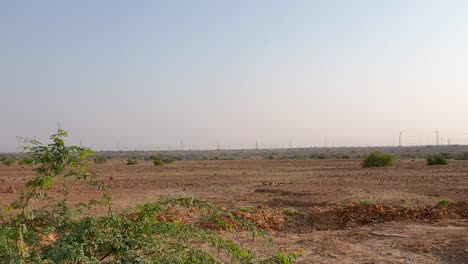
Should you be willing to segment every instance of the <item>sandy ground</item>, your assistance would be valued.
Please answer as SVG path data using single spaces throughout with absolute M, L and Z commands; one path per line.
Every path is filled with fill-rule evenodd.
M 281 215 L 284 208 L 294 208 L 295 214 L 284 216 L 286 223 L 271 233 L 280 248 L 303 252 L 297 263 L 468 263 L 468 182 L 468 161 L 451 161 L 449 166 L 426 166 L 424 161 L 399 161 L 394 168 L 362 169 L 356 160 L 266 160 L 180 161 L 168 165 L 157 167 L 148 161 L 141 161 L 138 165 L 127 166 L 124 160 L 112 159 L 106 164 L 92 165 L 90 170 L 97 173 L 110 184 L 116 207 L 122 208 L 157 199 L 161 195 L 194 197 L 207 200 L 234 210 L 246 207 L 266 207 Z M 34 174 L 31 170 L 18 165 L 9 167 L 0 165 L 0 205 L 5 206 L 16 198 L 21 187 Z M 77 201 L 95 196 L 94 192 L 85 186 L 74 183 L 72 200 Z M 441 200 L 450 200 L 459 205 L 446 208 L 436 204 Z M 236 240 L 243 240 L 243 234 L 236 234 Z M 361 205 L 368 200 L 372 205 Z M 249 240 L 245 238 L 245 243 L 250 244 Z

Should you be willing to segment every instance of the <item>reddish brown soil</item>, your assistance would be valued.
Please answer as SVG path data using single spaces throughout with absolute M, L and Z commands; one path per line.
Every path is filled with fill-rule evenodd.
M 394 168 L 362 169 L 358 161 L 328 160 L 239 160 L 217 161 L 181 161 L 168 165 L 157 167 L 146 161 L 137 165 L 127 166 L 124 160 L 114 159 L 105 164 L 92 166 L 91 170 L 103 177 L 111 186 L 116 207 L 122 208 L 157 199 L 159 195 L 178 196 L 190 196 L 207 200 L 237 211 L 239 215 L 254 221 L 271 233 L 280 248 L 302 252 L 299 263 L 468 263 L 468 161 L 453 161 L 447 166 L 426 166 L 424 161 L 400 161 Z M 28 168 L 0 166 L 0 205 L 5 206 L 17 197 L 21 186 L 34 175 Z M 78 201 L 96 196 L 94 191 L 80 184 L 72 184 L 72 201 Z M 249 234 L 242 232 L 228 235 L 249 245 Z M 437 205 L 437 201 L 446 199 L 455 203 L 447 206 Z M 240 208 L 253 207 L 253 212 L 239 212 Z M 369 200 L 371 205 L 362 205 L 364 200 Z

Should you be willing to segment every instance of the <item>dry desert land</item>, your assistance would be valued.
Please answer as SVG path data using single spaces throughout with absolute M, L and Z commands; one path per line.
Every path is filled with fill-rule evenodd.
M 92 164 L 90 170 L 101 176 L 111 187 L 115 205 L 121 209 L 141 203 L 155 201 L 160 195 L 191 197 L 206 200 L 235 211 L 244 211 L 268 231 L 282 250 L 302 252 L 297 263 L 468 263 L 468 161 L 450 161 L 449 166 L 427 166 L 424 160 L 399 160 L 394 167 L 362 169 L 358 160 L 184 160 L 162 166 L 155 166 L 149 161 L 141 161 L 136 165 L 127 166 L 125 159 L 113 158 L 105 164 Z M 31 168 L 18 166 L 0 166 L 0 205 L 6 206 L 17 197 L 22 185 L 34 175 Z M 94 196 L 93 191 L 86 186 L 74 184 L 71 201 L 78 201 Z M 250 246 L 256 247 L 244 234 L 226 232 L 226 236 Z M 455 203 L 448 205 L 437 205 L 442 200 L 449 200 Z

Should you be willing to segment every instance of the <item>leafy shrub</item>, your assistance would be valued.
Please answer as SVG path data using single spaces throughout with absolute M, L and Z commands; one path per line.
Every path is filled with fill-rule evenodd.
M 365 199 L 364 200 L 360 200 L 358 203 L 359 205 L 364 206 L 372 205 L 372 201 Z
M 7 157 L 2 160 L 2 164 L 6 166 L 10 166 L 15 165 L 17 160 L 13 157 Z
M 345 154 L 343 154 L 342 156 L 341 154 L 341 159 L 350 159 L 350 156 Z
M 134 165 L 138 164 L 138 163 L 137 159 L 133 158 L 131 158 L 127 160 L 127 165 Z
M 381 152 L 374 152 L 369 155 L 364 157 L 363 161 L 362 162 L 362 167 L 368 168 L 371 167 L 381 167 L 390 166 L 394 165 L 394 159 L 392 155 L 380 153 Z
M 97 164 L 103 164 L 107 163 L 107 158 L 103 156 L 97 156 L 94 158 L 94 162 Z
M 153 159 L 153 164 L 156 166 L 160 166 L 164 164 L 164 161 L 160 159 Z
M 254 210 L 254 208 L 252 207 L 244 207 L 239 210 L 242 212 L 253 212 Z
M 455 156 L 455 159 L 458 160 L 468 160 L 468 152 L 464 152 L 464 153 L 459 154 Z
M 61 128 L 57 133 L 51 136 L 52 144 L 44 145 L 35 140 L 28 141 L 32 146 L 27 148 L 27 156 L 24 161 L 29 165 L 35 165 L 36 176 L 26 183 L 19 199 L 11 204 L 8 210 L 0 210 L 0 263 L 195 263 L 246 263 L 292 263 L 298 254 L 283 254 L 272 247 L 270 253 L 259 255 L 230 240 L 224 238 L 217 232 L 203 229 L 198 226 L 177 221 L 167 221 L 160 215 L 174 208 L 197 208 L 204 216 L 216 220 L 217 225 L 229 231 L 235 222 L 252 232 L 253 237 L 265 238 L 266 243 L 270 241 L 250 223 L 237 218 L 231 212 L 192 198 L 161 198 L 153 203 L 147 203 L 117 214 L 112 206 L 112 200 L 106 185 L 93 174 L 87 172 L 86 157 L 94 152 L 90 149 L 74 146 L 66 146 L 62 138 L 68 135 Z M 84 182 L 100 191 L 102 197 L 78 204 L 76 208 L 70 206 L 67 200 L 68 192 L 64 192 L 65 198 L 58 200 L 48 194 L 56 183 L 67 184 L 68 177 Z M 96 206 L 104 207 L 99 216 L 92 216 Z M 47 206 L 35 206 L 37 200 L 47 201 Z M 218 255 L 221 250 L 228 258 Z
M 327 155 L 323 154 L 321 154 L 317 156 L 317 159 L 327 159 L 328 158 Z
M 283 214 L 288 215 L 292 215 L 297 213 L 297 210 L 293 208 L 283 208 Z
M 165 164 L 169 164 L 174 162 L 178 159 L 174 158 L 166 157 L 168 158 L 162 158 L 158 156 L 154 155 L 151 156 L 145 159 L 147 160 L 151 160 L 154 165 L 156 166 L 160 166 Z
M 434 155 L 436 156 L 430 156 L 426 157 L 427 166 L 428 165 L 448 165 L 448 160 L 442 156 L 438 155 Z
M 169 158 L 163 158 L 162 160 L 165 164 L 169 164 L 178 161 L 176 160 L 180 160 L 176 158 L 171 158 L 167 157 Z
M 451 205 L 453 202 L 449 200 L 443 199 L 445 200 L 441 200 L 436 203 L 439 205 L 446 205 L 444 206 L 448 205 Z

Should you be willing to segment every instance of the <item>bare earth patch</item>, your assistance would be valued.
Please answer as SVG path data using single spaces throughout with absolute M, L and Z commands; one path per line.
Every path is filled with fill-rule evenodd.
M 271 234 L 280 248 L 302 252 L 298 263 L 468 263 L 468 161 L 451 161 L 449 166 L 427 167 L 424 161 L 399 161 L 395 167 L 371 169 L 362 169 L 356 160 L 257 160 L 181 161 L 157 167 L 148 161 L 141 161 L 138 165 L 127 166 L 125 160 L 113 159 L 106 164 L 92 165 L 91 170 L 102 176 L 111 187 L 116 207 L 122 208 L 157 199 L 161 195 L 194 197 L 207 200 L 232 210 L 240 217 L 251 220 Z M 6 206 L 16 198 L 21 187 L 33 174 L 31 170 L 18 165 L 9 167 L 0 165 L 0 206 Z M 75 202 L 92 197 L 97 194 L 85 186 L 70 183 L 73 195 L 71 199 Z M 191 211 L 174 211 L 158 217 L 184 222 L 198 213 Z M 242 232 L 238 234 L 226 232 L 226 236 L 254 246 L 250 235 Z M 451 200 L 453 205 L 436 205 L 441 200 Z M 58 187 L 54 192 L 58 195 L 62 192 Z

